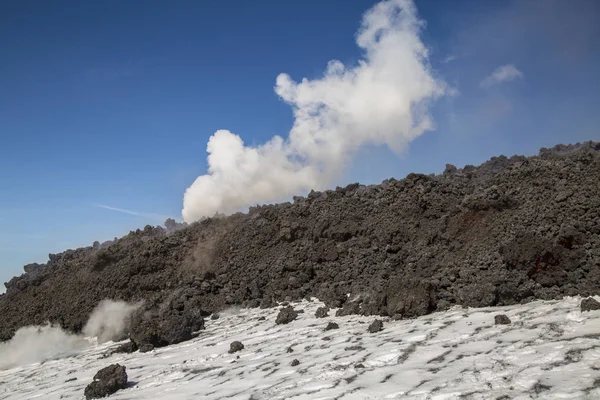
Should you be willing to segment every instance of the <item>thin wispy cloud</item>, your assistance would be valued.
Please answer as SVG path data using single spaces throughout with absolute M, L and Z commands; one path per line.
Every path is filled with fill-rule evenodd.
M 480 82 L 480 87 L 486 89 L 487 89 L 500 84 L 516 80 L 520 80 L 524 79 L 524 74 L 519 70 L 512 64 L 508 64 L 506 65 L 500 66 L 497 68 L 488 76 Z
M 92 206 L 103 209 L 117 212 L 149 219 L 157 220 L 161 222 L 165 221 L 169 217 L 158 214 L 140 212 L 111 206 L 103 204 L 94 203 Z

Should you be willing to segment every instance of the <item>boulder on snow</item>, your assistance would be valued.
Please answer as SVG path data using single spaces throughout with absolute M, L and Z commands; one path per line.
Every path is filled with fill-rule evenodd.
M 495 324 L 498 325 L 506 325 L 511 324 L 511 320 L 507 316 L 503 314 L 499 314 L 494 317 Z
M 436 309 L 435 294 L 435 287 L 429 282 L 416 279 L 406 279 L 399 277 L 390 281 L 387 293 L 387 313 L 391 316 L 399 315 L 403 318 L 408 318 L 420 316 L 428 314 L 432 312 Z
M 315 317 L 318 318 L 324 318 L 328 316 L 329 307 L 320 307 L 316 310 L 315 315 Z
M 230 346 L 229 353 L 232 354 L 236 352 L 240 351 L 244 349 L 244 345 L 239 341 L 235 341 L 230 344 Z
M 297 318 L 298 314 L 293 308 L 292 306 L 288 306 L 281 309 L 276 319 L 276 324 L 287 324 L 291 322 Z
M 136 344 L 132 341 L 131 340 L 128 342 L 120 345 L 111 353 L 130 353 L 134 352 L 139 349 L 138 348 Z
M 291 362 L 290 366 L 291 365 L 292 367 L 297 366 L 300 364 L 299 360 L 295 359 Z
M 368 332 L 373 333 L 379 332 L 379 331 L 383 330 L 383 323 L 381 320 L 377 319 L 371 323 L 368 328 Z
M 600 308 L 600 302 L 599 302 L 592 297 L 588 297 L 588 298 L 583 299 L 580 306 L 582 312 L 588 311 L 599 310 Z
M 127 379 L 126 368 L 118 364 L 113 364 L 100 370 L 94 375 L 93 380 L 85 389 L 84 392 L 86 399 L 93 399 L 102 398 L 110 395 L 121 389 L 127 388 Z
M 333 322 L 329 322 L 325 328 L 323 329 L 326 331 L 332 330 L 335 329 L 339 329 L 339 325 L 337 323 Z
M 148 351 L 152 349 L 182 342 L 193 338 L 193 332 L 204 329 L 204 320 L 201 315 L 202 311 L 199 306 L 189 299 L 179 291 L 175 291 L 172 295 L 160 304 L 156 304 L 152 302 L 147 302 L 141 307 L 132 313 L 130 320 L 130 338 L 138 348 Z

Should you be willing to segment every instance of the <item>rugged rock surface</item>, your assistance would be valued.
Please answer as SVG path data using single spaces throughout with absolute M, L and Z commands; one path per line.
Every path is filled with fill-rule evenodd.
M 507 325 L 511 324 L 511 321 L 508 316 L 507 316 L 503 314 L 499 314 L 494 317 L 494 321 L 495 325 Z
M 315 315 L 315 317 L 318 318 L 324 318 L 328 316 L 328 311 L 330 310 L 326 307 L 320 307 L 316 310 Z
M 138 346 L 134 342 L 130 340 L 129 342 L 120 345 L 115 349 L 114 349 L 112 353 L 132 353 L 138 350 Z
M 460 304 L 472 307 L 502 305 L 573 295 L 600 295 L 600 142 L 542 149 L 537 157 L 495 157 L 478 167 L 448 168 L 440 176 L 409 174 L 405 179 L 384 181 L 381 185 L 364 186 L 356 184 L 323 192 L 312 192 L 306 197 L 296 197 L 293 203 L 252 207 L 249 213 L 203 220 L 186 226 L 169 223 L 170 230 L 149 226 L 113 241 L 51 255 L 47 264 L 26 266 L 28 272 L 7 282 L 7 294 L 0 296 L 0 340 L 9 339 L 20 326 L 51 322 L 78 333 L 95 306 L 105 298 L 129 301 L 148 300 L 160 304 L 181 290 L 203 315 L 252 300 L 271 307 L 274 301 L 297 300 L 309 295 L 322 299 L 331 307 L 343 307 L 348 298 L 355 302 L 345 307 L 366 315 L 378 314 L 407 318 Z
M 157 301 L 146 301 L 142 306 L 132 313 L 130 321 L 130 340 L 141 350 L 149 351 L 154 348 L 182 342 L 192 338 L 194 332 L 204 328 L 204 321 L 201 307 L 193 300 L 189 300 L 181 290 L 176 290 L 161 303 Z
M 291 322 L 297 318 L 298 314 L 299 313 L 295 311 L 292 306 L 288 306 L 283 308 L 282 308 L 276 318 L 276 324 L 287 324 Z
M 591 297 L 585 299 L 582 299 L 580 307 L 582 312 L 589 311 L 600 310 L 600 302 Z
M 375 333 L 380 331 L 383 330 L 383 323 L 382 321 L 377 319 L 370 324 L 367 330 L 368 330 L 369 333 Z
M 329 322 L 325 328 L 323 329 L 326 331 L 337 329 L 339 329 L 339 325 L 337 323 L 333 322 Z
M 102 398 L 110 395 L 121 389 L 127 388 L 127 379 L 126 368 L 118 364 L 114 364 L 98 371 L 95 375 L 92 382 L 85 388 L 84 393 L 86 399 L 93 399 Z
M 238 352 L 244 349 L 244 345 L 239 341 L 235 341 L 230 344 L 230 348 L 228 352 L 231 354 Z

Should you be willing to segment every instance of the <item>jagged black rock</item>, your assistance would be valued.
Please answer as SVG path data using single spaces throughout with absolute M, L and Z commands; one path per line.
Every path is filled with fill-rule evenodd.
M 341 307 L 349 298 L 352 304 L 345 309 L 369 315 L 389 315 L 398 318 L 413 317 L 455 305 L 476 306 L 506 305 L 538 299 L 553 299 L 568 295 L 600 295 L 600 143 L 590 142 L 541 150 L 538 156 L 495 157 L 478 167 L 467 166 L 461 170 L 449 165 L 441 175 L 409 174 L 404 180 L 389 179 L 378 185 L 364 186 L 357 184 L 295 198 L 293 203 L 252 207 L 249 212 L 174 227 L 170 222 L 170 230 L 149 226 L 110 242 L 51 255 L 47 264 L 26 266 L 28 272 L 6 283 L 7 294 L 0 296 L 0 340 L 8 340 L 19 327 L 51 321 L 79 333 L 94 307 L 105 298 L 135 301 L 149 298 L 155 304 L 184 302 L 204 316 L 235 304 L 267 304 L 314 295 L 331 307 Z

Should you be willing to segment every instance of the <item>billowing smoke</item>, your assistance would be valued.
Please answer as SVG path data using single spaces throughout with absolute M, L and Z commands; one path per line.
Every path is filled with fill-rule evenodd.
M 103 343 L 109 341 L 117 341 L 125 339 L 128 328 L 129 315 L 140 306 L 137 304 L 128 304 L 122 301 L 102 300 L 94 310 L 91 315 L 83 330 L 84 335 L 90 337 L 96 337 L 99 343 Z
M 377 4 L 364 14 L 355 42 L 365 53 L 357 65 L 349 67 L 336 60 L 330 61 L 322 78 L 295 82 L 286 74 L 281 74 L 276 78 L 275 92 L 286 102 L 292 106 L 295 120 L 287 139 L 277 136 L 257 147 L 246 146 L 239 136 L 227 130 L 219 130 L 212 135 L 208 142 L 208 174 L 198 177 L 185 193 L 182 214 L 185 221 L 192 221 L 219 213 L 232 213 L 252 204 L 283 200 L 312 189 L 321 190 L 337 179 L 361 146 L 370 145 L 385 145 L 397 153 L 403 150 L 407 144 L 424 132 L 435 127 L 428 111 L 428 103 L 447 92 L 445 83 L 435 76 L 428 63 L 428 52 L 419 36 L 424 24 L 418 17 L 416 8 L 412 0 L 388 0 Z
M 20 365 L 68 356 L 91 345 L 83 337 L 66 333 L 59 327 L 48 325 L 44 326 L 32 326 L 20 328 L 11 340 L 5 343 L 0 343 L 0 369 L 5 369 Z
M 76 335 L 65 332 L 59 327 L 48 324 L 44 326 L 31 326 L 19 328 L 12 339 L 5 343 L 0 343 L 0 370 L 26 364 L 65 357 L 76 353 L 91 346 L 94 342 L 87 339 L 95 337 L 99 343 L 111 340 L 122 340 L 127 328 L 127 321 L 130 313 L 140 305 L 131 305 L 121 301 L 104 300 L 93 311 L 85 327 L 82 335 Z

